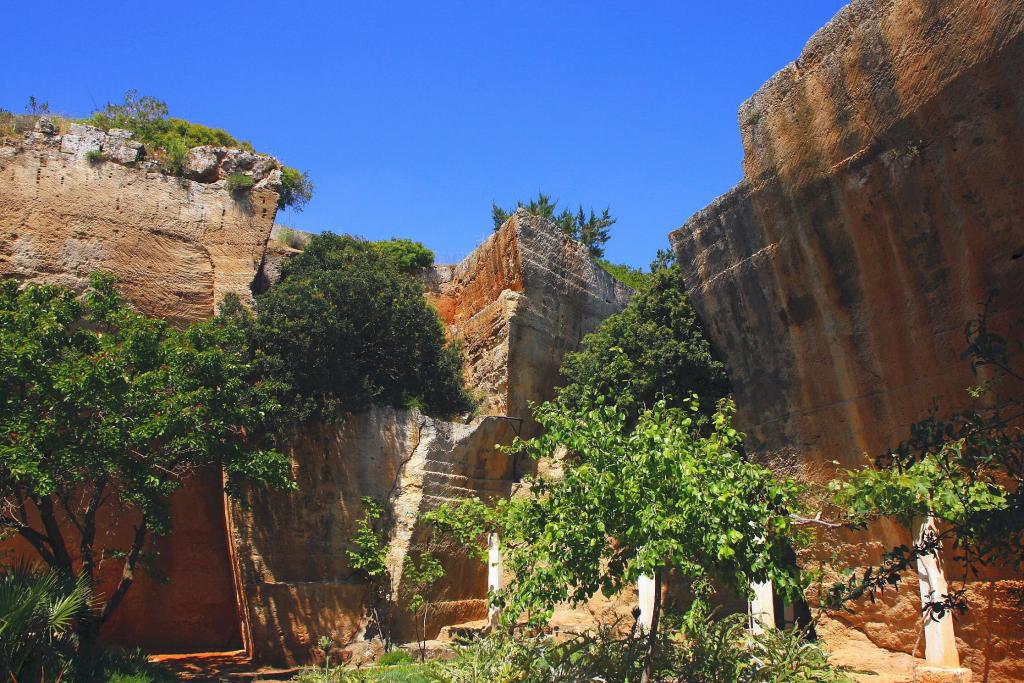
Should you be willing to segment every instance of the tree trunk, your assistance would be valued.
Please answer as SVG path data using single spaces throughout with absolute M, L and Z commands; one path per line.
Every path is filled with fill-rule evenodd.
M 657 643 L 658 631 L 661 607 L 661 582 L 662 572 L 660 568 L 654 569 L 654 601 L 651 619 L 651 625 L 649 633 L 647 635 L 648 640 L 644 664 L 644 668 L 641 676 L 640 683 L 649 683 L 652 675 Z

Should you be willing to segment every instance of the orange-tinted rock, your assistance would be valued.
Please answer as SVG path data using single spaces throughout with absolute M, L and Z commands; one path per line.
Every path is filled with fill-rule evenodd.
M 498 230 L 458 265 L 438 267 L 428 282 L 428 298 L 435 305 L 453 337 L 461 341 L 466 359 L 466 382 L 483 397 L 483 412 L 525 418 L 530 429 L 528 402 L 549 400 L 560 380 L 559 369 L 565 353 L 576 350 L 581 339 L 607 317 L 625 307 L 632 290 L 613 278 L 592 260 L 584 246 L 560 232 L 551 221 L 531 215 L 521 208 Z
M 990 322 L 1001 330 L 1024 313 L 1024 165 L 1024 6 L 1016 0 L 871 1 L 854 2 L 812 38 L 798 61 L 782 70 L 740 109 L 746 179 L 671 235 L 693 300 L 715 344 L 727 357 L 742 424 L 754 454 L 777 468 L 819 480 L 835 474 L 834 459 L 844 467 L 856 466 L 907 436 L 910 423 L 923 417 L 936 398 L 948 409 L 964 404 L 964 388 L 976 380 L 958 356 L 964 347 L 964 324 L 977 315 L 990 287 L 1001 288 Z M 1009 600 L 1009 580 L 970 584 L 976 609 L 958 620 L 962 661 L 990 681 L 1024 679 L 1024 614 Z M 905 593 L 859 609 L 848 620 L 885 647 L 910 650 L 916 637 L 917 595 L 913 585 Z M 875 562 L 884 548 L 907 539 L 892 525 L 876 528 L 869 537 L 837 539 L 855 560 Z

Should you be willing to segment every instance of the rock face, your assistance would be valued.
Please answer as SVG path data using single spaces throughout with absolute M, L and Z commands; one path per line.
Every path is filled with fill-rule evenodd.
M 976 381 L 958 355 L 964 347 L 964 324 L 977 315 L 990 287 L 1001 288 L 990 321 L 1003 331 L 1024 312 L 1024 167 L 1019 152 L 1024 146 L 1024 6 L 1017 0 L 857 0 L 811 39 L 800 58 L 778 74 L 739 109 L 745 153 L 743 181 L 670 235 L 694 303 L 719 349 L 727 356 L 740 418 L 756 456 L 786 471 L 821 480 L 834 474 L 833 460 L 852 468 L 907 436 L 910 423 L 923 417 L 936 398 L 947 409 L 963 404 L 965 387 Z M 1008 591 L 1023 585 L 1018 574 L 994 574 L 967 584 L 975 609 L 957 620 L 962 661 L 988 680 L 1024 679 L 1024 618 Z M 847 619 L 885 648 L 908 650 L 917 634 L 916 588 L 859 610 Z M 885 547 L 905 540 L 896 529 L 883 528 L 862 539 L 842 538 L 865 562 L 876 560 Z
M 342 644 L 365 635 L 374 599 L 370 585 L 352 572 L 346 551 L 364 510 L 360 498 L 366 495 L 385 503 L 392 591 L 401 595 L 404 557 L 429 549 L 445 566 L 445 576 L 434 589 L 426 633 L 432 639 L 444 627 L 486 617 L 486 567 L 449 542 L 431 539 L 419 520 L 422 514 L 446 501 L 471 496 L 487 499 L 509 495 L 528 465 L 496 449 L 532 427 L 504 416 L 527 416 L 526 403 L 551 397 L 563 355 L 575 349 L 584 335 L 626 304 L 630 291 L 593 263 L 582 246 L 564 236 L 548 221 L 520 212 L 457 266 L 441 266 L 428 275 L 428 296 L 437 306 L 452 336 L 462 341 L 467 358 L 467 378 L 489 414 L 466 424 L 437 420 L 412 411 L 379 408 L 347 419 L 343 425 L 304 428 L 291 447 L 299 489 L 293 493 L 251 492 L 247 507 L 229 505 L 229 523 L 245 620 L 246 646 L 258 660 L 280 664 L 307 663 L 320 635 Z M 394 637 L 401 642 L 415 639 L 415 625 L 401 607 L 391 615 Z
M 499 229 L 458 265 L 437 267 L 428 280 L 429 295 L 453 337 L 461 341 L 467 362 L 466 374 L 469 385 L 483 397 L 483 410 L 490 414 L 525 418 L 528 432 L 531 427 L 527 402 L 548 400 L 559 382 L 558 370 L 565 352 L 575 350 L 583 336 L 608 316 L 624 308 L 632 292 L 594 263 L 583 245 L 565 236 L 550 222 L 520 209 Z
M 216 303 L 229 291 L 248 298 L 250 285 L 256 275 L 274 219 L 278 199 L 279 165 L 273 158 L 242 151 L 212 150 L 217 164 L 205 183 L 158 174 L 158 162 L 145 159 L 145 150 L 123 130 L 104 131 L 74 123 L 63 137 L 42 118 L 34 130 L 19 141 L 0 141 L 0 274 L 82 288 L 93 270 L 109 270 L 121 278 L 122 290 L 140 310 L 180 324 L 212 315 Z M 221 180 L 228 167 L 251 175 L 258 183 L 245 195 L 227 193 Z
M 325 635 L 341 645 L 364 635 L 375 599 L 370 584 L 353 573 L 346 552 L 355 547 L 351 540 L 364 511 L 360 498 L 366 495 L 386 504 L 386 525 L 390 551 L 387 563 L 396 595 L 401 587 L 403 562 L 410 549 L 431 550 L 445 564 L 446 576 L 433 593 L 428 635 L 433 638 L 442 626 L 485 617 L 486 574 L 482 562 L 466 556 L 462 549 L 431 543 L 418 522 L 420 514 L 448 500 L 474 495 L 485 498 L 509 494 L 514 481 L 514 458 L 496 451 L 495 444 L 510 442 L 513 433 L 510 422 L 490 416 L 468 425 L 433 419 L 414 411 L 377 408 L 348 419 L 342 427 L 325 426 L 302 430 L 291 447 L 298 490 L 291 493 L 261 491 L 250 493 L 248 511 L 236 504 L 230 506 L 231 534 L 246 613 L 247 646 L 259 661 L 286 664 L 309 662 L 318 638 Z M 401 608 L 390 615 L 398 643 L 416 638 L 410 617 Z

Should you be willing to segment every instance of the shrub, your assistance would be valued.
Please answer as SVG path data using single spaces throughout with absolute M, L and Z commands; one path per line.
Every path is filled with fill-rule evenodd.
M 142 143 L 162 161 L 167 172 L 173 175 L 182 175 L 187 151 L 194 147 L 208 145 L 244 149 L 253 153 L 253 147 L 248 141 L 240 141 L 225 130 L 206 126 L 178 118 L 168 117 L 168 105 L 155 97 L 141 95 L 135 90 L 128 90 L 122 103 L 108 103 L 101 109 L 94 112 L 82 122 L 104 130 L 122 128 L 132 131 L 133 137 Z M 290 207 L 300 212 L 312 197 L 314 187 L 307 173 L 288 167 L 282 167 L 282 189 L 279 200 L 279 208 Z M 0 135 L 4 134 L 0 119 Z
M 303 252 L 285 262 L 281 282 L 256 299 L 256 316 L 248 322 L 252 347 L 264 373 L 291 387 L 284 399 L 292 420 L 322 419 L 330 421 L 376 404 L 399 406 L 422 405 L 429 414 L 450 415 L 470 410 L 473 405 L 463 385 L 461 352 L 456 345 L 448 344 L 435 310 L 424 300 L 422 283 L 402 272 L 369 241 L 325 232 L 312 238 Z
M 404 650 L 398 649 L 383 653 L 377 660 L 378 666 L 391 666 L 412 663 L 413 660 L 410 654 Z
M 314 186 L 307 173 L 288 166 L 282 166 L 281 173 L 281 190 L 278 204 L 279 208 L 289 207 L 294 210 L 301 212 L 313 196 Z
M 73 666 L 77 645 L 77 638 L 74 630 L 78 619 L 84 616 L 92 601 L 89 585 L 84 576 L 74 581 L 52 570 L 38 568 L 25 563 L 16 566 L 0 568 L 0 671 L 5 673 L 14 680 L 57 680 Z
M 422 243 L 402 238 L 394 238 L 389 240 L 374 242 L 373 247 L 388 258 L 397 269 L 406 273 L 416 273 L 433 266 L 435 257 L 434 252 L 427 248 Z
M 309 235 L 287 227 L 282 226 L 278 226 L 276 232 L 276 239 L 281 242 L 294 249 L 304 249 L 307 242 L 310 236 Z
M 590 208 L 588 216 L 581 204 L 575 214 L 568 208 L 556 214 L 557 200 L 553 201 L 549 195 L 538 193 L 538 198 L 525 203 L 518 201 L 515 209 L 506 210 L 492 203 L 492 217 L 495 231 L 512 215 L 516 209 L 522 208 L 531 214 L 553 220 L 558 228 L 568 235 L 581 242 L 587 247 L 590 254 L 595 259 L 603 256 L 605 243 L 609 240 L 609 229 L 617 220 L 610 215 L 609 209 L 604 209 L 600 215 Z
M 584 338 L 581 350 L 566 356 L 560 371 L 567 384 L 557 392 L 559 401 L 570 406 L 580 406 L 587 397 L 595 394 L 622 409 L 632 418 L 646 407 L 663 398 L 669 406 L 683 406 L 692 392 L 698 394 L 707 413 L 712 412 L 718 401 L 730 392 L 724 365 L 712 348 L 686 293 L 681 270 L 668 254 L 663 254 L 651 267 L 652 272 L 624 310 L 606 319 L 595 331 Z
M 227 190 L 235 194 L 240 194 L 250 191 L 256 183 L 252 177 L 242 173 L 232 173 L 226 178 L 225 186 Z
M 105 155 L 99 150 L 91 150 L 86 153 L 86 158 L 89 163 L 100 163 L 105 159 Z
M 645 273 L 642 269 L 634 268 L 625 264 L 614 264 L 603 258 L 597 260 L 598 265 L 618 281 L 636 290 L 643 288 L 650 280 L 650 273 Z

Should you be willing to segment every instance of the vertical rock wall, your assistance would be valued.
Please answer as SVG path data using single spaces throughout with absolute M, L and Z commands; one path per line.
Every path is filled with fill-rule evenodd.
M 560 232 L 551 222 L 520 209 L 497 231 L 455 267 L 439 267 L 429 284 L 428 296 L 463 347 L 467 360 L 467 382 L 482 398 L 485 413 L 525 418 L 527 431 L 533 429 L 528 402 L 548 400 L 559 383 L 559 369 L 565 353 L 575 350 L 582 338 L 608 316 L 624 308 L 632 292 L 593 262 L 584 246 Z
M 727 355 L 741 422 L 756 456 L 782 470 L 821 480 L 834 475 L 834 459 L 844 468 L 858 465 L 908 435 L 908 427 L 938 399 L 946 409 L 964 404 L 964 387 L 976 381 L 958 355 L 964 347 L 964 324 L 977 314 L 989 288 L 1000 287 L 991 321 L 1000 330 L 1024 316 L 1024 96 L 1024 5 L 1017 0 L 857 0 L 812 38 L 799 59 L 774 77 L 739 109 L 745 154 L 743 182 L 670 235 L 694 303 L 719 349 Z M 969 583 L 974 611 L 958 618 L 957 631 L 964 663 L 992 681 L 1024 679 L 1024 616 L 1008 592 L 1023 585 L 1016 571 Z M 916 586 L 859 611 L 848 619 L 884 648 L 910 650 L 917 636 Z M 896 529 L 880 528 L 865 538 L 843 538 L 848 555 L 866 562 L 877 560 L 884 547 L 905 540 Z
M 204 183 L 160 174 L 152 162 L 146 162 L 137 147 L 129 161 L 116 161 L 111 154 L 129 143 L 122 136 L 83 126 L 73 126 L 73 132 L 62 136 L 44 128 L 18 141 L 0 141 L 0 274 L 82 288 L 91 272 L 105 269 L 121 278 L 121 289 L 141 311 L 181 324 L 213 315 L 215 305 L 228 291 L 249 297 L 249 286 L 256 275 L 272 227 L 278 198 L 274 186 L 259 178 L 255 189 L 241 196 L 226 191 L 223 181 Z M 90 160 L 89 152 L 107 156 Z

